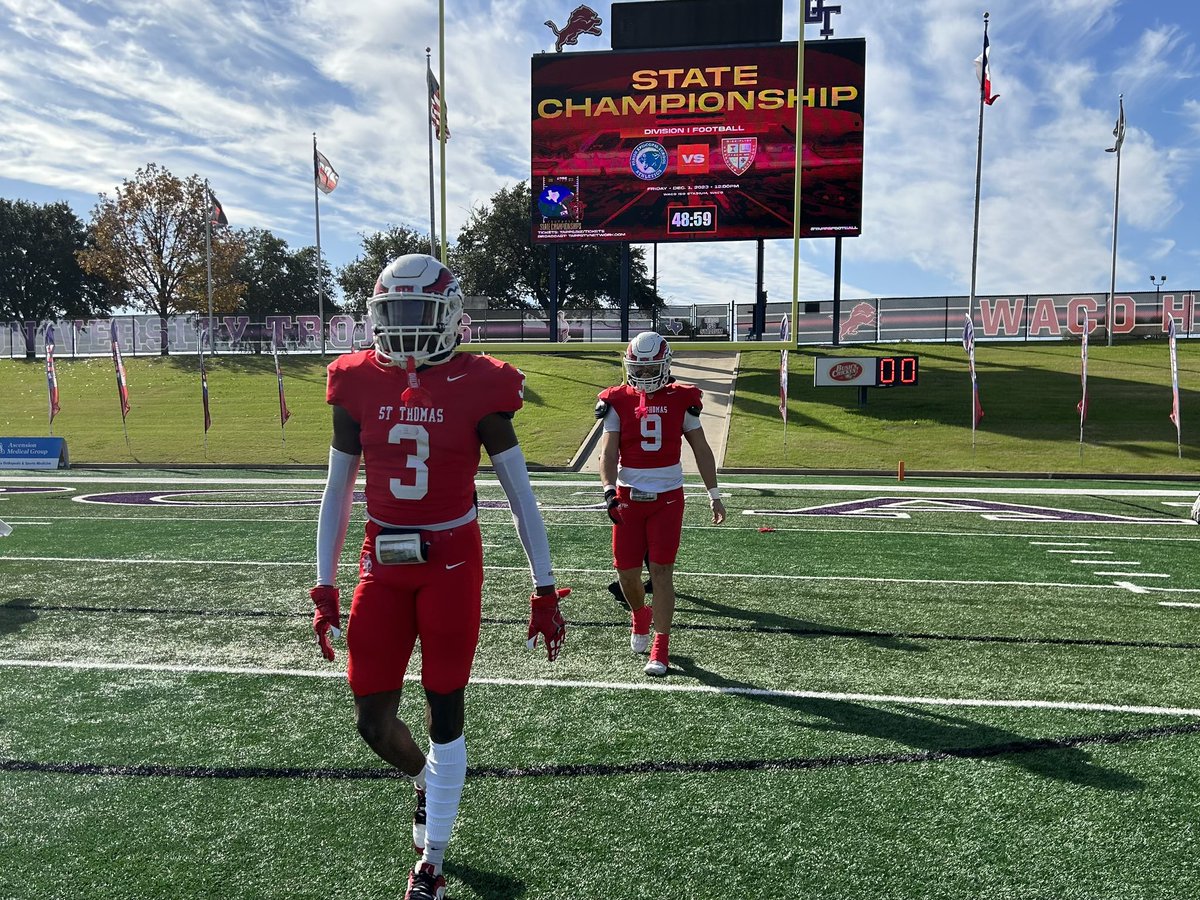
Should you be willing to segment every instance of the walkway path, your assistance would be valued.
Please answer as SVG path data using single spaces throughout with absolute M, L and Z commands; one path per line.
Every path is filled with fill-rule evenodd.
M 685 351 L 674 354 L 670 373 L 679 381 L 697 385 L 704 392 L 701 422 L 720 469 L 723 462 L 728 432 L 728 424 L 739 359 L 738 353 L 724 352 Z M 576 471 L 598 473 L 598 453 L 600 430 L 598 422 L 577 454 L 572 466 Z M 685 473 L 695 474 L 697 470 L 690 445 L 684 440 L 682 461 Z

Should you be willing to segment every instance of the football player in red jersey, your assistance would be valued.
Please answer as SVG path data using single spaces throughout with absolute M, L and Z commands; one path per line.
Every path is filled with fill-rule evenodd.
M 643 332 L 632 339 L 623 357 L 627 383 L 600 392 L 595 415 L 604 421 L 599 468 L 608 514 L 613 523 L 611 547 L 622 593 L 631 610 L 632 625 L 630 645 L 634 653 L 651 653 L 644 670 L 647 675 L 664 676 L 669 672 L 669 639 L 675 603 L 673 572 L 681 537 L 684 508 L 682 441 L 686 438 L 693 451 L 699 473 L 709 493 L 713 524 L 723 523 L 726 513 L 717 484 L 716 461 L 699 419 L 703 395 L 698 387 L 674 381 L 670 375 L 671 350 L 666 340 L 656 332 Z M 646 605 L 641 576 L 643 560 L 647 558 L 654 596 L 653 610 Z M 651 643 L 651 623 L 655 633 Z
M 522 405 L 524 375 L 512 366 L 485 356 L 456 352 L 464 300 L 454 275 L 432 256 L 413 254 L 397 258 L 382 271 L 367 307 L 374 347 L 340 357 L 328 366 L 327 400 L 334 408 L 328 476 L 318 520 L 314 629 L 322 654 L 331 661 L 341 624 L 336 568 L 346 535 L 360 459 L 366 466 L 366 524 L 355 591 L 346 628 L 349 682 L 354 696 L 358 732 L 380 757 L 411 778 L 417 791 L 412 844 L 423 857 L 410 873 L 406 898 L 422 900 L 444 896 L 443 857 L 457 812 L 467 766 L 464 736 L 464 696 L 480 631 L 483 567 L 480 531 L 476 518 L 475 482 L 482 447 L 486 449 L 511 507 L 516 528 L 532 569 L 533 588 L 527 645 L 532 649 L 541 638 L 551 662 L 562 649 L 566 628 L 557 603 L 570 589 L 556 589 L 546 532 L 511 418 Z M 416 641 L 421 641 L 421 680 L 425 692 L 429 750 L 424 753 L 397 714 L 405 672 Z

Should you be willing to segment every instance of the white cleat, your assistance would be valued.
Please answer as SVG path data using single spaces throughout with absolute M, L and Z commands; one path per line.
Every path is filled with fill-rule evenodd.
M 1192 520 L 1200 524 L 1200 495 L 1198 495 L 1191 508 L 1189 515 Z
M 631 632 L 630 637 L 630 643 L 631 651 L 635 654 L 644 654 L 648 652 L 650 646 L 651 638 L 651 634 L 639 634 Z
M 654 677 L 665 677 L 668 673 L 668 665 L 660 660 L 652 658 L 646 665 L 644 669 L 645 674 Z

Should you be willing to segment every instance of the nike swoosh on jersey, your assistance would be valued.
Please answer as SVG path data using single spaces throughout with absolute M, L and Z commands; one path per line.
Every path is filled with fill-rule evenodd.
M 446 381 L 449 382 L 453 382 L 465 377 L 468 373 L 464 373 L 454 376 L 447 376 Z
M 446 570 L 452 570 L 464 565 L 466 561 L 461 561 L 454 564 L 446 564 L 445 566 Z

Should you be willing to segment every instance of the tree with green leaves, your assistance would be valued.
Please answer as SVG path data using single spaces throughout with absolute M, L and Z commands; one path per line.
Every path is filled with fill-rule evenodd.
M 102 194 L 92 213 L 91 244 L 76 255 L 84 271 L 101 276 L 118 285 L 128 305 L 160 317 L 161 353 L 167 356 L 166 321 L 169 315 L 193 313 L 208 315 L 206 233 L 210 205 L 204 181 L 194 174 L 183 180 L 152 162 L 118 187 L 113 197 Z M 219 224 L 211 229 L 212 311 L 232 313 L 246 287 L 232 275 L 243 250 L 239 233 Z
M 343 311 L 347 314 L 361 316 L 365 315 L 367 300 L 372 296 L 378 276 L 387 264 L 397 257 L 414 253 L 429 253 L 430 243 L 428 235 L 404 226 L 392 226 L 387 230 L 363 236 L 363 254 L 338 271 L 337 279 L 344 296 Z
M 35 357 L 34 340 L 39 323 L 67 318 L 86 318 L 107 313 L 113 298 L 107 284 L 102 278 L 85 274 L 75 255 L 86 246 L 87 232 L 83 223 L 64 201 L 41 205 L 21 200 L 0 199 L 0 319 L 25 322 L 26 358 Z
M 308 246 L 292 251 L 286 242 L 268 230 L 253 228 L 242 232 L 244 253 L 233 269 L 234 280 L 246 285 L 238 309 L 253 321 L 262 321 L 269 315 L 290 315 L 311 314 L 317 305 L 316 247 Z M 327 264 L 322 260 L 322 290 L 327 302 L 334 293 L 335 284 L 333 274 Z
M 509 188 L 501 188 L 486 205 L 477 206 L 462 229 L 452 255 L 461 284 L 467 294 L 488 296 L 495 307 L 549 310 L 549 247 L 533 246 L 529 184 L 523 181 Z M 616 243 L 565 244 L 558 248 L 558 277 L 560 308 L 587 309 L 618 306 L 620 293 L 620 245 Z M 631 305 L 648 313 L 665 305 L 656 293 L 647 271 L 644 248 L 635 247 L 631 249 L 629 292 Z

